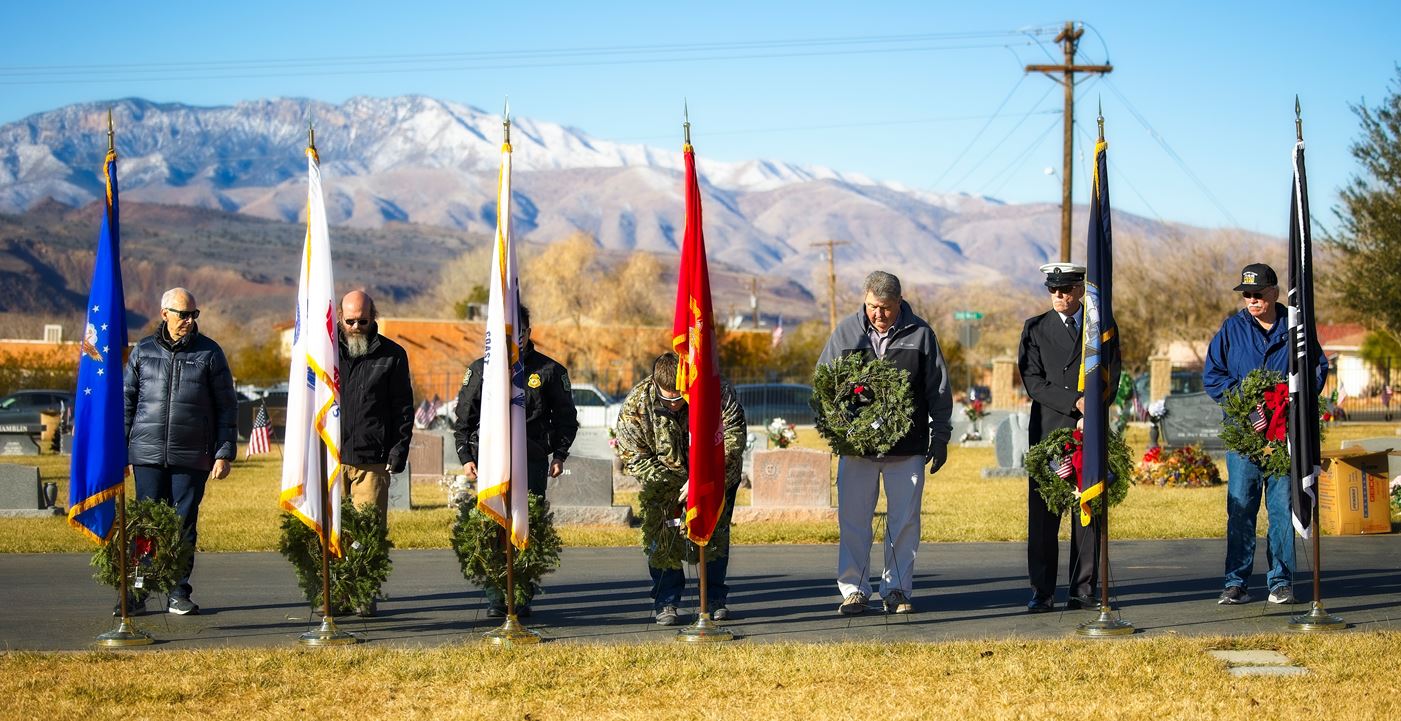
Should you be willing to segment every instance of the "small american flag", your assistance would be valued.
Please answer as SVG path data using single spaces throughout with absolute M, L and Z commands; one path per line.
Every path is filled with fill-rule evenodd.
M 1248 416 L 1253 428 L 1256 432 L 1263 433 L 1269 425 L 1263 404 L 1257 404 L 1255 411 Z
M 247 448 L 246 458 L 256 454 L 265 454 L 270 452 L 270 440 L 271 428 L 265 400 L 260 403 L 260 405 L 254 419 Z
M 1071 457 L 1067 456 L 1062 459 L 1059 465 L 1054 468 L 1057 476 L 1062 479 L 1069 479 L 1074 472 L 1073 462 Z

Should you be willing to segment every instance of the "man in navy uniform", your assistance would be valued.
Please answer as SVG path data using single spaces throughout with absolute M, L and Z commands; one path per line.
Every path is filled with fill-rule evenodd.
M 1020 339 L 1018 363 L 1023 385 L 1032 401 L 1027 442 L 1033 446 L 1055 430 L 1076 427 L 1083 417 L 1084 399 L 1079 384 L 1084 322 L 1085 266 L 1072 263 L 1053 263 L 1040 266 L 1051 301 L 1051 310 L 1027 320 Z M 1057 584 L 1060 514 L 1049 511 L 1033 480 L 1028 481 L 1028 571 L 1032 595 L 1026 607 L 1029 614 L 1052 611 Z M 1083 526 L 1072 513 L 1067 609 L 1097 608 L 1099 517 L 1095 517 L 1089 526 Z M 1120 358 L 1104 358 L 1110 379 L 1120 374 Z

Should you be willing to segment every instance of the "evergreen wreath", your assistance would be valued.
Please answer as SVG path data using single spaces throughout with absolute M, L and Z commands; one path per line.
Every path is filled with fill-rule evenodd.
M 498 589 L 504 598 L 506 584 L 505 536 L 501 526 L 477 507 L 477 498 L 471 497 L 459 505 L 459 513 L 451 528 L 450 539 L 465 579 L 478 587 Z M 562 542 L 556 530 L 548 502 L 535 494 L 529 494 L 529 541 L 525 548 L 513 554 L 514 580 L 514 600 L 516 609 L 525 606 L 539 589 L 542 578 L 559 567 Z
M 816 430 L 827 440 L 834 453 L 845 456 L 881 455 L 887 452 L 912 428 L 914 408 L 908 372 L 878 358 L 865 361 L 861 354 L 850 354 L 826 364 L 819 364 L 814 371 L 811 406 L 815 413 Z
M 1257 369 L 1250 372 L 1236 389 L 1228 390 L 1223 397 L 1222 406 L 1225 416 L 1220 436 L 1227 448 L 1244 456 L 1263 469 L 1268 476 L 1281 476 L 1290 474 L 1290 462 L 1286 439 L 1268 440 L 1265 431 L 1256 430 L 1253 420 L 1260 417 L 1267 426 L 1274 421 L 1274 415 L 1265 400 L 1266 391 L 1276 390 L 1284 381 L 1284 376 L 1275 370 Z M 1282 406 L 1276 412 L 1287 413 L 1287 406 Z
M 684 563 L 699 563 L 699 547 L 689 540 L 684 522 L 686 501 L 680 500 L 681 489 L 687 478 L 669 472 L 642 482 L 639 497 L 641 520 L 642 544 L 650 566 L 662 569 L 680 569 Z M 710 541 L 706 547 L 707 561 L 724 557 L 728 552 L 730 514 L 722 512 Z
M 341 545 L 344 557 L 330 559 L 329 570 L 332 609 L 346 610 L 366 608 L 378 596 L 392 569 L 389 551 L 393 544 L 374 504 L 367 503 L 357 507 L 347 496 L 341 506 Z M 320 608 L 323 602 L 321 569 L 322 553 L 320 536 L 297 517 L 284 512 L 281 519 L 282 534 L 279 543 L 279 551 L 292 563 L 300 587 L 312 608 Z
M 181 521 L 174 507 L 163 501 L 152 499 L 131 499 L 127 501 L 126 516 L 127 564 L 128 584 L 140 595 L 151 593 L 168 593 L 175 588 L 193 556 L 193 546 L 181 538 Z M 115 530 L 111 539 L 94 551 L 90 564 L 96 569 L 94 578 L 101 583 L 117 588 L 120 580 L 118 551 L 120 545 Z M 138 578 L 142 584 L 138 587 L 134 584 Z
M 1055 469 L 1083 444 L 1073 429 L 1062 428 L 1053 431 L 1026 452 L 1024 461 L 1028 474 L 1035 482 L 1048 510 L 1058 514 L 1078 503 L 1078 488 L 1074 473 L 1062 479 Z M 1128 449 L 1121 436 L 1111 431 L 1108 435 L 1108 464 L 1111 477 L 1108 492 L 1111 506 L 1119 504 L 1127 495 L 1133 475 L 1133 467 Z M 1091 508 L 1096 512 L 1101 511 L 1104 493 L 1090 501 Z

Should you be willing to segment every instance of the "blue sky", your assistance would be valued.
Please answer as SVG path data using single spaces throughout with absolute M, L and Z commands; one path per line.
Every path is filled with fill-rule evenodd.
M 356 95 L 424 94 L 495 110 L 509 93 L 514 114 L 571 125 L 598 138 L 679 147 L 682 99 L 689 99 L 696 152 L 717 160 L 767 158 L 827 166 L 924 189 L 988 194 L 1013 202 L 1058 202 L 1060 163 L 1060 88 L 1048 78 L 1023 73 L 1024 64 L 1060 61 L 1050 36 L 1066 19 L 1088 23 L 1078 62 L 1114 64 L 1112 76 L 1079 84 L 1075 198 L 1088 197 L 1087 155 L 1096 101 L 1103 103 L 1112 164 L 1110 182 L 1115 208 L 1166 220 L 1285 234 L 1294 94 L 1303 100 L 1313 216 L 1330 227 L 1338 190 L 1356 170 L 1347 148 L 1358 134 L 1350 104 L 1380 102 L 1396 78 L 1398 5 L 1373 2 L 1108 3 L 1104 2 L 831 2 L 583 3 L 377 2 L 99 3 L 30 1 L 5 7 L 6 42 L 0 48 L 0 124 L 70 103 L 133 96 L 208 106 L 270 96 L 302 96 L 337 102 Z M 542 54 L 560 48 L 582 50 L 563 57 Z

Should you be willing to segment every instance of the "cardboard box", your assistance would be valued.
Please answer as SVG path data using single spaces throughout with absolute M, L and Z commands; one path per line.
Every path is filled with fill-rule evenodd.
M 1397 453 L 1393 450 L 1369 451 L 1364 448 L 1352 447 L 1340 450 L 1324 452 L 1322 463 L 1323 470 L 1319 482 L 1319 511 L 1321 526 L 1325 533 L 1343 535 L 1389 533 L 1391 529 L 1388 472 L 1389 457 Z

